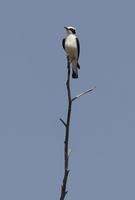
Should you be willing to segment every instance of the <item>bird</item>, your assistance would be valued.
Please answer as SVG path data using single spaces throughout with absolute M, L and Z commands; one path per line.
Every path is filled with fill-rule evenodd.
M 80 45 L 79 40 L 76 35 L 76 28 L 72 27 L 73 26 L 69 26 L 67 27 L 63 27 L 65 28 L 67 33 L 67 37 L 62 40 L 62 45 L 67 55 L 67 56 L 69 59 L 70 64 L 72 64 L 72 77 L 73 79 L 77 79 L 78 77 L 78 69 L 80 69 L 80 66 L 78 62 L 80 53 Z

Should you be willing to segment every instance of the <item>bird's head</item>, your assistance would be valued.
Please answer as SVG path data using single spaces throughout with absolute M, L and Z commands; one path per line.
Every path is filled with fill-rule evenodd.
M 74 27 L 68 26 L 70 27 L 64 27 L 66 30 L 68 35 L 71 34 L 76 34 L 76 29 Z

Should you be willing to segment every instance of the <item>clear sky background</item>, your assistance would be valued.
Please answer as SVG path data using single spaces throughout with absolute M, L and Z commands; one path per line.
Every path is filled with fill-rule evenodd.
M 66 35 L 65 31 L 63 27 L 71 25 L 76 27 L 81 46 L 79 80 L 72 80 L 72 95 L 74 96 L 92 86 L 96 86 L 96 90 L 89 94 L 78 99 L 73 105 L 70 137 L 70 146 L 72 150 L 70 161 L 70 174 L 68 184 L 68 188 L 69 192 L 66 199 L 83 200 L 81 199 L 96 200 L 121 200 L 135 200 L 135 23 L 135 1 L 131 0 L 85 0 L 81 1 L 73 0 L 64 1 L 44 0 L 25 0 L 21 1 L 17 0 L 1 0 L 0 3 L 0 200 L 54 200 L 59 199 L 60 193 L 60 187 L 63 175 L 63 143 L 65 130 L 58 118 L 66 119 L 67 103 L 67 97 L 65 84 L 66 78 L 66 58 L 61 43 L 62 38 Z

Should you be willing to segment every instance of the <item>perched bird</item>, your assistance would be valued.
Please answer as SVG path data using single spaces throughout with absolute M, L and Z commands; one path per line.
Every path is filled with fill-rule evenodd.
M 66 52 L 68 59 L 69 57 L 69 62 L 72 63 L 72 78 L 77 79 L 78 77 L 78 69 L 80 69 L 80 67 L 78 63 L 79 56 L 80 52 L 80 46 L 78 38 L 76 36 L 76 29 L 73 27 L 63 27 L 66 29 L 67 33 L 67 37 L 63 39 L 62 43 L 63 47 Z

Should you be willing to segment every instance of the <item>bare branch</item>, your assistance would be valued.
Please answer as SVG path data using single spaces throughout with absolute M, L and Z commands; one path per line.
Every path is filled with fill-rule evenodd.
M 68 101 L 68 108 L 67 117 L 66 124 L 61 118 L 60 120 L 65 126 L 66 130 L 65 134 L 64 147 L 64 172 L 63 183 L 61 187 L 61 191 L 60 200 L 64 200 L 66 195 L 68 191 L 66 189 L 67 185 L 67 181 L 69 172 L 68 166 L 69 162 L 69 147 L 68 149 L 69 141 L 69 130 L 71 117 L 72 103 L 71 93 L 70 86 L 70 63 L 68 57 L 67 58 L 67 69 L 68 69 L 66 85 L 67 89 Z
M 61 117 L 60 120 L 64 125 L 66 128 L 67 126 L 67 125 Z
M 82 93 L 81 93 L 72 99 L 72 102 L 82 96 L 92 91 L 97 87 L 95 86 L 86 91 Z
M 67 77 L 66 85 L 67 89 L 68 103 L 68 109 L 66 122 L 64 122 L 64 120 L 60 118 L 60 121 L 64 124 L 65 128 L 65 132 L 64 149 L 64 172 L 63 181 L 61 187 L 61 189 L 60 200 L 64 200 L 67 193 L 68 192 L 66 188 L 67 188 L 67 183 L 69 172 L 70 172 L 69 167 L 69 158 L 71 153 L 71 149 L 69 149 L 69 132 L 71 117 L 72 106 L 72 102 L 77 99 L 83 95 L 92 91 L 96 88 L 94 87 L 80 94 L 73 98 L 71 97 L 70 80 L 70 64 L 68 56 L 67 58 L 67 70 L 68 68 Z

